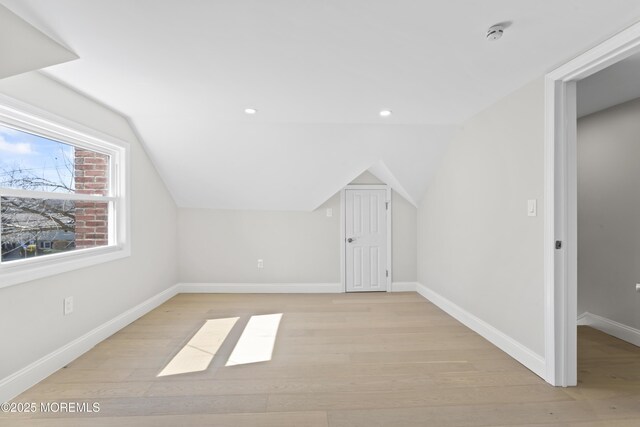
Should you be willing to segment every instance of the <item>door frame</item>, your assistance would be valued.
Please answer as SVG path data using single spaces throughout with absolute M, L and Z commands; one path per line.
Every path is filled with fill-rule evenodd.
M 393 274 L 392 267 L 392 212 L 391 187 L 383 184 L 349 184 L 340 191 L 340 238 L 339 242 L 340 246 L 340 266 L 341 288 L 343 293 L 346 293 L 346 214 L 346 190 L 386 190 L 386 201 L 388 205 L 386 222 L 387 230 L 387 253 L 386 268 L 389 273 L 386 282 L 386 292 L 391 292 L 391 287 Z
M 608 67 L 640 51 L 640 23 L 636 23 L 546 75 L 545 80 L 544 216 L 544 279 L 546 381 L 553 385 L 566 387 L 577 385 L 577 144 L 576 82 Z M 561 242 L 561 249 L 556 249 L 556 241 Z

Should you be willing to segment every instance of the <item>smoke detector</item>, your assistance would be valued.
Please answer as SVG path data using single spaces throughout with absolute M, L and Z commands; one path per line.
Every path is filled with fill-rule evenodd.
M 486 36 L 487 40 L 492 41 L 498 40 L 499 39 L 503 36 L 504 30 L 504 26 L 502 25 L 494 25 L 488 29 Z

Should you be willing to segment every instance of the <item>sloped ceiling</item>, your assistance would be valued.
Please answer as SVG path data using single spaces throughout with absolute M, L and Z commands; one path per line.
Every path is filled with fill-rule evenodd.
M 218 208 L 312 210 L 365 169 L 380 164 L 412 201 L 420 200 L 453 132 L 465 120 L 502 97 L 632 23 L 640 16 L 640 3 L 636 0 L 443 0 L 439 1 L 305 0 L 54 0 L 0 0 L 3 4 L 45 32 L 50 31 L 80 55 L 80 60 L 47 68 L 46 73 L 127 115 L 139 132 L 166 183 L 180 206 Z M 503 21 L 509 25 L 502 41 L 487 43 L 483 35 L 490 25 Z M 258 115 L 246 116 L 242 111 L 248 107 L 258 108 Z M 380 109 L 393 109 L 392 117 L 379 117 Z
M 77 55 L 41 32 L 5 7 L 0 5 L 0 79 L 76 59 Z
M 283 210 L 311 210 L 320 205 L 364 170 L 376 165 L 382 160 L 410 194 L 423 194 L 452 131 L 446 127 L 422 125 L 410 125 L 294 124 L 265 123 L 251 124 L 220 123 L 214 127 L 217 138 L 213 142 L 181 141 L 180 132 L 157 136 L 167 141 L 180 141 L 175 144 L 167 144 L 165 154 L 185 162 L 172 166 L 180 169 L 180 173 L 173 175 L 173 183 L 179 190 L 174 193 L 178 205 L 188 207 Z M 188 125 L 193 129 L 201 129 L 203 134 L 211 131 L 212 125 L 205 121 L 193 121 Z M 189 151 L 190 156 L 184 156 L 185 148 Z

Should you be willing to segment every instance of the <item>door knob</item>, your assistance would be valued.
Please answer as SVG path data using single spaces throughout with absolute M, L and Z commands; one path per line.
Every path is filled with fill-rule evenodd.
M 347 242 L 351 243 L 356 239 L 350 238 L 349 238 L 348 237 Z

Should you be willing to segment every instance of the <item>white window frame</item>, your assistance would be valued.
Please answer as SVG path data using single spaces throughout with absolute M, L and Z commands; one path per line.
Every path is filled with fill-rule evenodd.
M 24 197 L 66 200 L 101 201 L 110 203 L 108 223 L 108 246 L 82 249 L 43 256 L 5 262 L 0 262 L 0 288 L 9 286 L 127 257 L 131 255 L 130 220 L 130 200 L 129 143 L 75 122 L 6 96 L 0 94 L 0 124 L 12 128 L 81 148 L 110 155 L 109 176 L 109 194 L 105 196 L 34 191 L 4 188 L 0 188 L 0 197 Z

